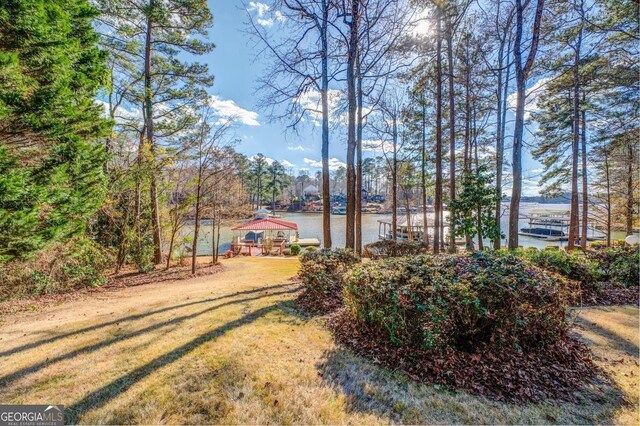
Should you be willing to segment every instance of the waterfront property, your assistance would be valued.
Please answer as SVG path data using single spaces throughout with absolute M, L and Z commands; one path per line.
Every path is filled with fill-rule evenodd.
M 310 238 L 300 239 L 299 236 L 298 226 L 295 222 L 291 222 L 276 218 L 270 217 L 259 218 L 231 228 L 234 234 L 229 256 L 246 255 L 250 256 L 261 255 L 282 255 L 286 247 L 292 244 L 297 244 L 301 243 L 306 246 L 320 246 L 319 240 Z
M 520 228 L 519 235 L 527 236 L 548 241 L 568 241 L 570 218 L 570 210 L 564 210 L 538 209 L 532 209 L 526 217 L 528 221 L 528 227 Z M 606 237 L 596 230 L 592 223 L 588 223 L 588 229 L 590 233 L 587 238 L 588 241 L 602 240 Z
M 425 240 L 425 229 L 428 234 L 430 240 L 433 240 L 435 218 L 433 213 L 428 212 L 426 226 L 424 222 L 424 217 L 423 213 L 398 216 L 396 227 L 396 239 L 399 241 L 411 241 L 416 242 Z M 392 234 L 393 226 L 391 218 L 378 219 L 378 240 L 393 240 Z M 448 221 L 449 212 L 447 210 L 444 214 L 444 233 L 445 241 L 448 241 L 449 230 Z M 456 244 L 465 244 L 464 238 L 456 238 Z

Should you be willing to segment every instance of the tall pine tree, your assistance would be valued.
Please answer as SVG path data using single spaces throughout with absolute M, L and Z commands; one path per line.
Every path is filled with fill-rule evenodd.
M 105 59 L 97 44 L 98 37 L 91 24 L 97 13 L 86 0 L 2 0 L 0 4 L 0 261 L 29 255 L 56 241 L 62 241 L 82 231 L 87 220 L 100 205 L 104 192 L 103 166 L 105 158 L 102 147 L 95 142 L 108 133 L 110 123 L 101 117 L 102 108 L 93 101 L 106 76 Z

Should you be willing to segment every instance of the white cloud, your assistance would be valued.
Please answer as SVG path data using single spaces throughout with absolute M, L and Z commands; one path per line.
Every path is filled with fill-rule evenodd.
M 125 122 L 130 122 L 132 121 L 142 123 L 143 119 L 142 113 L 140 109 L 130 110 L 121 105 L 116 111 L 115 118 L 116 123 L 121 124 Z M 101 100 L 96 100 L 95 102 L 100 105 L 104 108 L 104 117 L 107 118 L 109 117 L 109 103 Z
M 299 145 L 295 146 L 287 146 L 287 150 L 292 151 L 305 151 L 305 148 L 303 146 Z
M 329 161 L 329 169 L 332 170 L 336 170 L 341 167 L 346 167 L 346 163 L 342 162 L 336 158 L 330 158 Z M 304 163 L 314 168 L 321 168 L 322 166 L 322 162 L 320 161 L 315 160 L 307 158 L 304 158 Z
M 284 166 L 288 168 L 292 168 L 295 167 L 295 164 L 292 163 L 287 160 L 282 160 L 280 163 Z
M 269 5 L 259 2 L 249 2 L 247 9 L 247 11 L 256 15 L 256 24 L 267 27 L 273 26 L 275 22 L 282 23 L 287 19 L 281 12 L 277 10 L 272 13 L 271 14 Z
M 312 118 L 315 125 L 319 126 L 321 122 L 322 116 L 321 100 L 322 100 L 320 92 L 315 90 L 309 90 L 294 98 L 293 102 L 297 103 L 305 110 L 305 114 Z M 337 115 L 339 103 L 342 97 L 342 91 L 331 89 L 328 92 L 329 116 L 330 122 L 340 118 Z
M 393 143 L 388 141 L 380 140 L 362 140 L 362 150 L 366 152 L 393 152 Z
M 259 17 L 263 16 L 269 11 L 270 7 L 266 4 L 258 2 L 252 2 L 254 1 L 250 2 L 248 7 L 247 10 L 251 12 L 255 11 Z
M 531 118 L 531 113 L 539 111 L 538 100 L 540 96 L 545 90 L 545 85 L 549 82 L 550 78 L 546 77 L 539 80 L 526 90 L 525 97 L 525 112 L 524 116 L 525 120 Z M 513 92 L 508 97 L 508 102 L 510 109 L 515 110 L 517 99 L 517 92 Z
M 237 105 L 233 100 L 227 99 L 223 99 L 213 94 L 210 98 L 210 104 L 220 118 L 235 121 L 250 126 L 260 126 L 258 119 L 258 115 L 256 112 L 247 110 Z

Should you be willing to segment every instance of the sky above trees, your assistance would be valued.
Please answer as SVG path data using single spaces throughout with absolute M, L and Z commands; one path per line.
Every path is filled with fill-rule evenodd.
M 240 0 L 208 0 L 209 6 L 214 16 L 214 25 L 210 32 L 210 39 L 217 45 L 213 52 L 199 59 L 207 64 L 215 77 L 214 86 L 208 90 L 215 99 L 214 104 L 222 116 L 234 116 L 236 120 L 235 132 L 240 143 L 236 149 L 249 156 L 261 153 L 280 162 L 295 173 L 305 171 L 312 175 L 320 169 L 320 127 L 310 120 L 307 124 L 293 131 L 286 128 L 289 123 L 269 120 L 267 112 L 259 107 L 258 80 L 263 74 L 267 64 L 259 54 L 261 48 L 247 32 L 247 14 L 251 13 L 259 24 L 266 26 L 271 31 L 277 31 L 280 22 L 266 12 L 266 4 L 259 2 L 244 2 Z M 538 195 L 538 181 L 543 167 L 533 159 L 525 144 L 523 171 L 523 195 Z M 346 134 L 343 126 L 335 129 L 330 148 L 331 167 L 335 169 L 342 165 L 346 156 Z M 543 82 L 534 81 L 531 86 L 532 95 L 528 102 L 528 108 L 535 108 L 535 94 Z M 531 139 L 531 135 L 535 130 L 535 123 L 529 123 L 525 133 L 525 142 Z M 366 156 L 376 155 L 376 143 L 364 147 Z M 507 135 L 512 135 L 513 113 L 508 111 Z M 507 138 L 505 158 L 510 158 L 510 138 Z M 510 104 L 515 105 L 515 92 L 511 89 Z M 509 175 L 503 193 L 510 193 Z M 426 25 L 417 31 L 430 31 Z

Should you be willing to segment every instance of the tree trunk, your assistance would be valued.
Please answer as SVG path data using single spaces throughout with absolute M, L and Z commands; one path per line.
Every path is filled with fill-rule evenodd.
M 170 242 L 168 250 L 168 254 L 167 256 L 165 269 L 167 270 L 170 268 L 170 264 L 175 238 L 175 237 L 177 230 L 174 228 L 171 233 Z
M 429 244 L 429 240 L 427 214 L 427 196 L 426 192 L 427 188 L 426 181 L 426 106 L 424 97 L 424 93 L 422 96 L 422 115 L 421 156 L 421 184 L 422 196 L 423 218 L 423 240 L 428 250 Z
M 153 20 L 154 0 L 150 0 L 147 15 L 147 23 L 145 43 L 144 74 L 144 79 L 145 89 L 144 94 L 145 114 L 146 124 L 145 122 L 147 140 L 151 155 L 150 196 L 154 250 L 154 263 L 159 264 L 162 260 L 162 252 L 161 231 L 158 202 L 157 197 L 157 188 L 155 168 L 155 151 L 154 130 L 152 100 L 153 94 L 151 84 L 151 51 Z
M 470 172 L 470 167 L 471 143 L 470 139 L 471 133 L 471 96 L 470 92 L 471 80 L 471 68 L 470 63 L 467 58 L 465 74 L 465 119 L 464 142 L 463 173 L 463 175 Z M 473 247 L 472 237 L 469 232 L 465 232 L 465 243 L 467 250 L 472 251 Z M 469 55 L 469 40 L 467 37 L 466 48 L 467 55 Z
M 516 0 L 516 32 L 514 46 L 514 56 L 516 72 L 517 93 L 514 132 L 512 167 L 513 181 L 510 208 L 508 244 L 509 249 L 518 249 L 518 231 L 519 211 L 522 188 L 522 144 L 524 128 L 524 114 L 526 81 L 534 61 L 538 45 L 541 22 L 544 5 L 544 0 L 538 0 L 536 8 L 536 15 L 531 33 L 532 37 L 529 53 L 526 63 L 522 65 L 522 51 L 523 13 L 524 9 L 521 0 Z
M 477 135 L 478 137 L 477 126 L 477 106 L 474 100 L 472 107 L 472 142 L 474 154 L 474 158 L 475 172 L 477 176 L 479 173 L 479 165 L 478 144 L 478 140 Z
M 517 92 L 515 121 L 512 166 L 513 180 L 510 207 L 508 246 L 509 249 L 518 249 L 518 232 L 519 206 L 521 197 L 522 179 L 522 164 L 521 160 L 522 142 L 524 123 L 524 111 L 525 81 L 519 75 L 517 78 Z
M 134 208 L 135 212 L 134 223 L 134 230 L 136 238 L 136 246 L 137 254 L 140 255 L 142 250 L 141 243 L 142 239 L 141 232 L 141 191 L 142 189 L 141 178 L 143 166 L 143 159 L 145 146 L 144 142 L 145 136 L 145 129 L 144 125 L 140 135 L 137 157 L 136 160 L 137 165 Z
M 322 53 L 321 89 L 322 109 L 322 182 L 323 218 L 323 246 L 330 249 L 332 245 L 331 236 L 331 208 L 330 185 L 329 154 L 329 119 L 328 96 L 328 8 L 327 0 L 322 0 L 322 14 L 321 35 Z
M 582 166 L 582 212 L 581 235 L 581 247 L 586 250 L 587 244 L 588 222 L 588 205 L 589 201 L 588 192 L 587 159 L 586 121 L 586 112 L 583 108 L 581 112 L 581 127 L 582 125 L 581 134 Z M 583 106 L 585 102 L 585 95 L 583 91 Z
M 151 177 L 150 187 L 152 222 L 153 234 L 154 248 L 154 263 L 160 263 L 162 260 L 162 251 L 161 230 L 158 201 L 155 171 Z
M 201 193 L 202 186 L 201 181 L 202 181 L 201 176 L 202 171 L 199 172 L 196 194 L 195 216 L 194 231 L 194 237 L 192 245 L 192 258 L 191 273 L 195 274 L 196 270 L 197 254 L 197 247 L 199 234 L 200 220 L 200 215 Z
M 477 109 L 474 101 L 473 110 L 473 141 L 474 149 L 475 171 L 476 175 L 479 175 L 479 158 L 478 151 L 477 128 Z M 483 252 L 484 246 L 482 230 L 482 211 L 480 207 L 478 207 L 476 212 L 477 216 L 477 227 L 478 249 Z
M 196 202 L 195 218 L 194 235 L 194 239 L 192 243 L 192 257 L 191 274 L 195 274 L 196 270 L 197 260 L 197 247 L 199 234 L 200 220 L 200 210 L 199 201 Z
M 575 49 L 574 63 L 573 68 L 573 110 L 572 143 L 571 199 L 569 234 L 569 238 L 567 246 L 567 250 L 574 250 L 575 244 L 579 237 L 579 214 L 578 179 L 579 150 L 580 140 L 580 53 L 582 33 L 582 29 L 580 29 Z
M 482 251 L 484 250 L 484 246 L 482 230 L 482 215 L 481 217 L 482 212 L 480 206 L 477 210 L 477 218 L 478 238 L 478 248 L 481 252 Z
M 217 197 L 215 189 L 212 194 L 211 217 L 211 222 L 212 226 L 211 229 L 212 235 L 211 240 L 212 240 L 211 244 L 212 252 L 212 264 L 216 265 L 217 261 L 216 246 L 217 245 L 216 234 L 217 207 Z
M 439 230 L 440 234 L 440 251 L 444 253 L 444 209 L 440 209 L 440 226 Z
M 397 173 L 398 169 L 397 154 L 397 140 L 398 136 L 397 127 L 397 117 L 394 111 L 394 115 L 392 119 L 393 133 L 392 135 L 393 143 L 392 174 L 392 239 L 394 242 L 397 241 Z
M 435 188 L 434 210 L 435 214 L 434 227 L 434 253 L 439 254 L 442 241 L 442 229 L 441 225 L 442 219 L 442 60 L 441 56 L 442 44 L 441 21 L 441 11 L 438 7 L 436 10 L 436 20 L 437 24 L 436 37 L 437 44 L 436 53 L 436 149 L 436 165 Z
M 449 125 L 449 172 L 450 176 L 449 185 L 449 243 L 448 253 L 455 253 L 456 249 L 455 240 L 455 224 L 452 218 L 452 211 L 451 206 L 456 196 L 456 191 L 455 184 L 456 180 L 455 171 L 456 166 L 455 143 L 455 104 L 454 81 L 453 58 L 453 31 L 451 19 L 449 16 L 446 21 L 447 53 L 448 69 Z
M 348 47 L 347 70 L 347 78 L 348 121 L 347 142 L 347 163 L 346 168 L 347 176 L 347 195 L 345 248 L 354 249 L 354 233 L 356 202 L 356 174 L 354 166 L 355 154 L 357 142 L 356 139 L 356 111 L 357 107 L 356 102 L 355 65 L 358 54 L 358 32 L 359 10 L 359 0 L 351 0 L 351 12 L 350 35 Z
M 355 247 L 356 251 L 360 256 L 362 253 L 362 191 L 363 187 L 362 182 L 363 177 L 362 164 L 362 138 L 363 128 L 362 105 L 363 101 L 362 78 L 359 59 L 356 64 L 357 92 L 357 112 L 356 135 L 357 142 L 356 157 L 356 184 L 355 223 Z
M 508 94 L 511 68 L 508 62 L 511 50 L 511 34 L 509 34 L 509 38 L 506 57 L 507 59 L 507 64 L 503 95 L 502 96 L 502 108 L 501 131 L 501 152 L 500 150 L 501 163 L 499 171 L 497 171 L 497 176 L 499 172 L 499 178 L 496 179 L 497 191 L 499 198 L 496 203 L 496 215 L 497 227 L 501 232 L 501 224 L 502 212 L 501 208 L 502 198 L 502 179 L 504 163 L 504 150 L 506 134 L 506 119 L 508 99 Z M 494 248 L 500 249 L 501 244 L 501 240 L 499 236 L 494 243 Z
M 213 194 L 211 206 L 211 263 L 215 265 L 218 263 L 218 246 L 220 243 L 219 239 L 220 237 L 220 229 L 218 229 L 218 234 L 216 239 L 216 225 L 220 219 L 219 220 L 218 213 L 218 195 L 216 191 L 213 191 Z
M 503 156 L 504 149 L 503 146 L 502 121 L 502 101 L 503 79 L 504 50 L 505 40 L 502 38 L 498 54 L 497 88 L 496 93 L 497 97 L 496 114 L 496 195 L 497 197 L 495 207 L 495 226 L 500 230 L 502 187 L 502 178 Z M 493 245 L 494 249 L 499 250 L 501 245 L 500 237 L 494 240 Z
M 626 219 L 626 236 L 629 236 L 633 234 L 634 204 L 635 204 L 634 195 L 633 168 L 635 160 L 633 143 L 634 145 L 634 140 L 629 140 L 627 143 L 627 163 L 626 198 L 627 196 L 625 213 Z
M 219 260 L 219 253 L 220 237 L 221 219 L 219 215 L 218 216 L 217 223 L 216 238 L 216 242 L 214 248 L 214 264 L 218 264 Z
M 612 215 L 611 193 L 610 176 L 609 161 L 607 147 L 605 147 L 603 152 L 605 161 L 605 172 L 606 192 L 606 196 L 607 202 L 606 206 L 607 212 L 607 224 L 606 222 L 607 230 L 607 234 L 606 232 L 607 240 L 607 247 L 611 247 L 611 237 Z
M 465 104 L 464 108 L 465 112 L 464 144 L 463 165 L 463 174 L 469 172 L 470 168 L 470 130 L 471 116 L 470 107 L 471 103 L 470 96 L 471 98 L 470 87 L 471 83 L 470 70 L 470 65 L 467 61 L 465 75 Z M 469 47 L 467 42 L 467 52 Z

